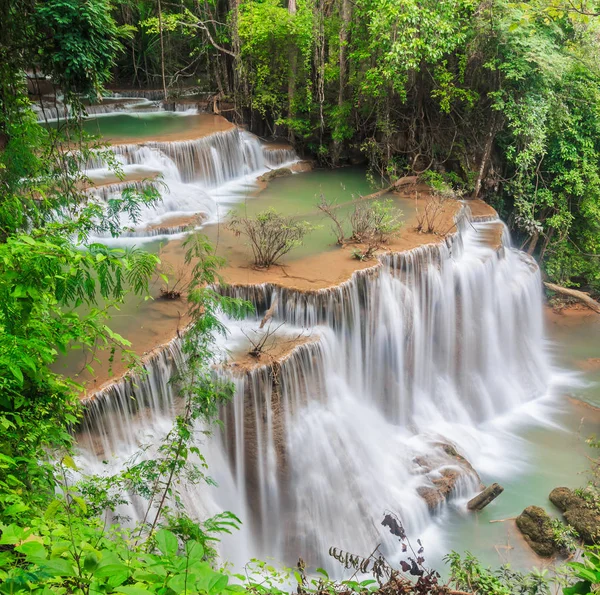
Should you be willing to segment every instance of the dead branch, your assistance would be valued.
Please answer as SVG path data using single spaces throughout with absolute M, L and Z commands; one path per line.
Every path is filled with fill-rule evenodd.
M 277 306 L 278 300 L 276 296 L 273 302 L 273 303 L 267 311 L 264 316 L 260 324 L 259 328 L 262 329 L 265 325 L 272 317 L 274 313 Z

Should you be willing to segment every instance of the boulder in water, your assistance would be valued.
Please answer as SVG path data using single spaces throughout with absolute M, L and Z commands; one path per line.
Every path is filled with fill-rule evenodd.
M 549 495 L 550 501 L 563 513 L 569 509 L 583 507 L 586 505 L 585 501 L 574 493 L 571 489 L 564 487 L 557 487 Z
M 430 510 L 434 511 L 445 501 L 449 498 L 460 480 L 465 477 L 474 477 L 480 483 L 479 476 L 467 459 L 458 453 L 455 446 L 449 443 L 435 443 L 437 450 L 436 454 L 416 457 L 413 461 L 418 465 L 418 469 L 429 481 L 429 485 L 424 485 L 417 488 L 417 492 L 425 501 Z
M 539 555 L 543 557 L 549 557 L 558 552 L 554 539 L 552 526 L 550 517 L 543 508 L 536 506 L 529 506 L 516 518 L 516 524 L 531 548 Z
M 591 545 L 600 542 L 600 512 L 593 504 L 589 503 L 584 499 L 568 488 L 564 487 L 555 488 L 550 494 L 549 498 L 554 505 L 564 513 L 564 517 L 567 523 L 575 529 L 581 538 L 586 544 Z
M 283 177 L 287 176 L 292 175 L 293 171 L 289 168 L 285 167 L 283 168 L 273 169 L 259 177 L 258 180 L 262 182 L 268 182 L 278 177 Z

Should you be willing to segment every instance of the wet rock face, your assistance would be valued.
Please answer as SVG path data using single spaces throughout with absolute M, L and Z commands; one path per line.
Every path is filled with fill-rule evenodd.
M 418 471 L 426 477 L 427 484 L 417 488 L 417 492 L 425 501 L 430 510 L 434 511 L 450 497 L 460 481 L 468 477 L 474 478 L 481 485 L 478 474 L 466 458 L 459 454 L 454 446 L 449 443 L 439 443 L 435 445 L 438 449 L 437 455 L 415 457 L 414 462 L 417 466 Z
M 543 557 L 549 557 L 557 553 L 557 548 L 553 536 L 553 532 L 550 517 L 543 508 L 536 506 L 529 506 L 516 518 L 516 524 L 523 535 L 526 541 L 537 554 Z
M 550 494 L 549 498 L 553 504 L 563 512 L 566 522 L 574 528 L 584 542 L 588 545 L 596 544 L 600 542 L 600 513 L 595 507 L 566 487 L 555 488 Z

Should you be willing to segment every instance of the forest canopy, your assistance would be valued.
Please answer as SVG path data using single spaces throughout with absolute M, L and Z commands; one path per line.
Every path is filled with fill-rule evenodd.
M 520 245 L 540 260 L 550 281 L 599 291 L 599 112 L 598 7 L 587 0 L 535 0 L 527 2 L 452 0 L 288 0 L 235 0 L 231 2 L 163 4 L 130 1 L 114 5 L 117 22 L 133 31 L 118 62 L 117 75 L 121 83 L 165 88 L 173 96 L 190 84 L 232 106 L 233 116 L 264 136 L 284 136 L 326 166 L 366 160 L 376 176 L 399 177 L 432 170 L 468 196 L 483 197 L 495 206 L 516 233 Z

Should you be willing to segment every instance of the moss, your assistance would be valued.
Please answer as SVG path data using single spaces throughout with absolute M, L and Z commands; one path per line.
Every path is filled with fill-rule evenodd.
M 565 487 L 560 487 L 555 489 L 550 493 L 549 498 L 553 504 L 563 512 L 566 522 L 575 529 L 583 541 L 589 545 L 600 543 L 600 512 L 571 490 Z
M 288 176 L 294 174 L 290 168 L 280 168 L 278 169 L 270 170 L 270 171 L 260 176 L 258 179 L 263 182 L 267 182 L 275 178 Z
M 529 506 L 516 519 L 517 526 L 532 549 L 539 555 L 545 557 L 551 556 L 557 552 L 557 548 L 553 536 L 553 531 L 550 518 L 543 508 L 536 506 Z
M 553 489 L 549 496 L 550 501 L 562 512 L 564 512 L 572 508 L 582 508 L 586 506 L 585 501 L 568 488 L 564 487 L 560 487 Z
M 583 541 L 588 545 L 592 545 L 600 542 L 600 516 L 597 510 L 585 507 L 575 507 L 567 510 L 564 514 L 565 519 L 577 532 Z

